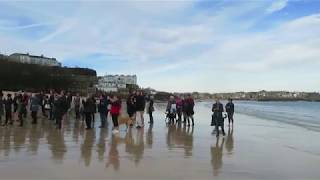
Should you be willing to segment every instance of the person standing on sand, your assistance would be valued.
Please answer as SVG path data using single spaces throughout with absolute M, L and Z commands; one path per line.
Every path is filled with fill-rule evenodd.
M 0 91 L 0 124 L 2 124 L 2 117 L 4 114 L 4 105 L 3 94 L 1 90 Z
M 186 109 L 186 114 L 187 118 L 188 126 L 190 126 L 190 118 L 192 122 L 192 126 L 194 126 L 194 116 L 193 118 L 194 112 L 194 106 L 195 104 L 193 99 L 190 94 L 187 97 L 186 101 L 185 99 Z
M 137 128 L 145 127 L 144 126 L 144 113 L 146 102 L 145 97 L 142 92 L 143 91 L 137 91 L 136 102 L 136 110 L 137 124 Z
M 100 94 L 100 99 L 98 107 L 98 111 L 100 115 L 101 124 L 99 128 L 105 128 L 106 123 L 107 107 L 108 106 L 107 102 L 107 98 L 103 93 L 101 96 Z
M 88 96 L 84 104 L 84 111 L 85 115 L 86 127 L 87 125 L 86 129 L 88 130 L 92 128 L 92 115 L 94 111 L 95 102 L 93 101 L 93 97 L 89 96 Z
M 53 117 L 55 118 L 56 122 L 56 127 L 57 129 L 61 129 L 62 127 L 62 122 L 64 111 L 64 100 L 63 95 L 64 94 L 60 95 L 57 93 L 56 92 L 54 96 L 53 107 L 54 107 L 53 110 Z
M 216 99 L 215 105 L 214 103 L 212 109 L 213 114 L 214 112 L 212 120 L 211 125 L 215 125 L 216 136 L 218 137 L 219 135 L 219 125 L 221 128 L 223 136 L 225 136 L 224 125 L 223 110 L 224 112 L 223 108 L 223 104 L 221 103 L 220 103 L 219 99 Z
M 111 100 L 111 111 L 110 111 L 112 118 L 113 126 L 112 131 L 113 129 L 113 133 L 117 133 L 119 132 L 118 117 L 120 113 L 121 107 L 121 100 L 119 100 L 117 96 L 114 95 L 112 99 Z
M 153 124 L 154 120 L 153 122 L 153 111 L 155 110 L 154 107 L 154 100 L 153 96 L 150 96 L 149 99 L 148 105 L 147 112 L 149 115 L 149 123 L 152 124 Z
M 74 103 L 75 110 L 76 120 L 80 119 L 80 109 L 81 101 L 80 103 L 81 99 L 79 93 L 77 93 L 76 96 L 73 101 Z
M 28 106 L 29 100 L 29 95 L 25 92 L 23 92 L 23 102 L 24 102 L 26 106 Z M 25 119 L 26 117 L 27 119 L 27 111 L 25 111 L 23 115 Z
M 132 126 L 134 121 L 135 121 L 136 107 L 136 95 L 135 97 L 136 92 L 134 90 L 128 97 L 126 102 L 127 108 L 127 112 L 132 122 L 133 123 L 129 125 Z
M 169 117 L 169 123 L 167 124 L 171 124 L 174 125 L 175 121 L 174 123 L 176 116 L 177 109 L 176 104 L 176 102 L 174 96 L 170 96 L 169 99 L 168 103 L 167 104 L 166 110 L 167 114 L 168 119 Z
M 178 116 L 177 122 L 181 123 L 182 119 L 183 105 L 183 103 L 182 98 L 178 97 L 176 97 L 177 114 Z
M 54 120 L 55 119 L 54 116 L 54 104 L 55 98 L 54 91 L 52 90 L 50 91 L 49 100 L 50 107 L 49 116 L 49 120 Z
M 40 100 L 38 96 L 39 95 L 33 94 L 31 98 L 30 99 L 30 108 L 32 119 L 33 119 L 32 124 L 37 124 L 37 115 L 40 105 Z
M 229 125 L 230 127 L 230 123 L 232 123 L 232 127 L 234 122 L 233 116 L 234 114 L 234 105 L 231 98 L 229 98 L 228 101 L 230 101 L 226 104 L 225 108 L 227 113 Z
M 17 108 L 18 118 L 20 122 L 20 127 L 22 127 L 24 123 L 24 120 L 23 115 L 26 110 L 27 112 L 27 109 L 25 103 L 23 101 L 22 96 L 18 98 L 17 101 L 18 105 Z
M 8 125 L 9 122 L 11 126 L 13 124 L 12 115 L 12 111 L 13 101 L 11 97 L 12 96 L 11 94 L 7 94 L 7 99 L 4 100 L 5 114 L 5 123 L 2 125 L 4 126 Z

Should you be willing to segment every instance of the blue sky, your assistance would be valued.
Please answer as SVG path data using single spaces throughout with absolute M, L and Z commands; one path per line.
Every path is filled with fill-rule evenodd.
M 319 91 L 320 87 L 320 0 L 263 0 L 193 1 L 189 0 L 165 1 L 155 1 L 149 0 L 137 1 L 10 1 L 0 1 L 0 53 L 9 54 L 16 52 L 27 52 L 38 55 L 43 54 L 50 57 L 56 57 L 63 65 L 94 68 L 99 75 L 110 74 L 137 74 L 139 85 L 159 90 L 185 92 L 195 91 L 206 92 L 223 92 L 269 90 L 312 91 Z

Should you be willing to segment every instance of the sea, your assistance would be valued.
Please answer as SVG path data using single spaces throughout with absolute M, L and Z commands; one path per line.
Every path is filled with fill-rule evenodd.
M 244 114 L 249 116 L 253 116 L 258 118 L 267 120 L 280 122 L 289 124 L 305 128 L 311 130 L 315 131 L 320 132 L 320 102 L 295 101 L 294 102 L 274 101 L 263 102 L 259 101 L 234 101 L 235 107 L 235 113 Z M 212 102 L 202 102 L 204 106 L 212 107 Z M 227 102 L 221 102 L 224 104 Z

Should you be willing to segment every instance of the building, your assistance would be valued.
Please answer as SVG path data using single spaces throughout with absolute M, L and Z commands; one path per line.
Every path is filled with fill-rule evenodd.
M 97 89 L 103 91 L 108 92 L 112 92 L 117 91 L 120 89 L 129 88 L 130 85 L 137 85 L 137 76 L 135 75 L 106 75 L 99 78 L 98 81 Z
M 44 55 L 39 56 L 31 55 L 30 54 L 14 53 L 9 56 L 10 60 L 15 61 L 21 63 L 32 64 L 36 64 L 44 66 L 56 66 L 61 67 L 61 63 L 56 60 L 55 58 L 50 58 L 42 56 Z

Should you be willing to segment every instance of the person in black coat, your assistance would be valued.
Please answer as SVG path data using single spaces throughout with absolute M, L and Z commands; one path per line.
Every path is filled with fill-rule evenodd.
M 54 96 L 53 107 L 54 107 L 53 110 L 53 117 L 54 117 L 56 121 L 57 129 L 61 129 L 62 127 L 62 122 L 63 116 L 65 112 L 65 99 L 63 94 L 60 95 L 56 93 Z
M 229 127 L 230 125 L 230 121 L 232 124 L 233 127 L 234 118 L 233 120 L 234 109 L 234 105 L 231 98 L 230 100 L 229 98 L 229 102 L 228 102 L 225 107 L 228 117 Z
M 86 129 L 91 129 L 92 125 L 92 115 L 95 110 L 95 106 L 96 106 L 95 102 L 93 101 L 93 97 L 88 97 L 84 104 L 84 111 L 85 115 L 86 127 L 87 125 Z
M 215 128 L 217 135 L 216 135 L 218 138 L 219 134 L 219 127 L 220 125 L 223 134 L 225 137 L 224 124 L 224 119 L 223 114 L 224 108 L 223 110 L 223 105 L 224 104 L 220 103 L 219 99 L 217 99 L 215 105 L 214 103 L 212 109 L 213 115 L 211 125 L 211 126 L 215 125 Z

